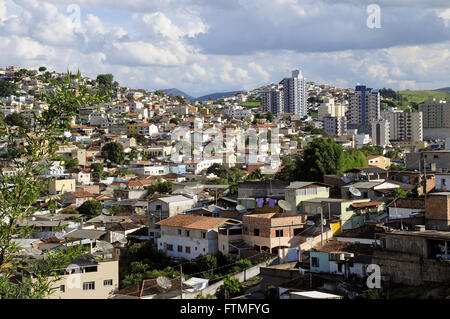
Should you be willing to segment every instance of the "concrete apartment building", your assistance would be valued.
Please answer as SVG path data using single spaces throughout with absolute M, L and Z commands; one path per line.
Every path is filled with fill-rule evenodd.
M 423 140 L 423 116 L 422 112 L 414 112 L 409 108 L 405 111 L 394 109 L 390 109 L 383 112 L 383 118 L 389 121 L 390 141 L 406 141 L 419 142 Z
M 371 127 L 371 121 L 375 120 L 379 120 L 381 116 L 380 109 L 380 93 L 377 91 L 362 85 L 358 85 L 355 89 L 355 93 L 349 96 L 349 108 L 347 114 L 348 123 L 348 127 L 352 129 L 358 129 L 362 133 L 369 134 Z
M 390 122 L 384 119 L 382 120 L 376 120 L 372 121 L 371 125 L 372 127 L 372 144 L 375 146 L 381 146 L 385 147 L 389 145 L 390 145 Z
M 347 120 L 345 116 L 335 117 L 337 116 L 327 116 L 323 117 L 323 127 L 326 132 L 333 135 L 341 136 L 346 134 L 347 130 Z
M 318 120 L 323 120 L 323 118 L 327 116 L 338 117 L 344 117 L 346 112 L 346 107 L 344 104 L 340 103 L 335 103 L 335 102 L 334 98 L 325 98 L 323 103 L 321 103 L 318 107 Z
M 284 95 L 282 86 L 278 86 L 276 87 L 267 89 L 261 93 L 262 101 L 262 105 L 264 109 L 265 110 L 272 113 L 276 115 L 283 113 L 284 113 Z
M 450 128 L 450 103 L 447 103 L 447 101 L 443 100 L 430 99 L 419 105 L 419 112 L 423 112 L 423 128 Z
M 79 258 L 73 261 L 69 267 L 71 274 L 67 272 L 63 275 L 61 279 L 55 283 L 53 287 L 57 287 L 57 290 L 48 299 L 109 299 L 119 287 L 119 261 L 114 259 L 109 259 L 98 261 L 91 256 L 87 258 Z
M 444 100 L 431 99 L 419 105 L 419 111 L 423 113 L 423 134 L 425 139 L 443 139 L 449 136 L 448 130 L 450 127 L 450 103 Z
M 180 214 L 163 220 L 157 223 L 161 229 L 161 237 L 157 239 L 157 248 L 166 252 L 168 256 L 176 258 L 184 258 L 193 259 L 200 255 L 213 254 L 217 252 L 218 248 L 218 228 L 228 222 L 228 219 L 224 218 L 206 217 L 202 216 L 185 215 Z
M 306 80 L 303 76 L 300 70 L 293 70 L 291 77 L 287 77 L 282 80 L 281 83 L 283 86 L 284 113 L 287 113 L 299 115 L 301 117 L 307 116 L 307 89 Z

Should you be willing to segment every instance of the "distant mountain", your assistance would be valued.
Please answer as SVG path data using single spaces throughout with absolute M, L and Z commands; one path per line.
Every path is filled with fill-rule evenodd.
M 182 96 L 191 101 L 194 101 L 195 99 L 196 98 L 176 88 L 172 88 L 170 89 L 164 89 L 158 90 L 164 92 L 168 95 L 172 94 L 175 96 Z
M 245 91 L 238 91 L 222 92 L 218 92 L 209 94 L 199 97 L 196 98 L 180 90 L 175 88 L 170 88 L 172 89 L 164 89 L 158 90 L 164 92 L 169 95 L 172 94 L 175 96 L 183 96 L 187 99 L 191 101 L 208 101 L 209 99 L 216 100 L 226 97 L 233 96 L 239 93 L 245 93 Z
M 207 101 L 211 99 L 213 100 L 217 100 L 222 98 L 227 97 L 233 96 L 239 93 L 245 93 L 245 91 L 229 91 L 231 92 L 227 92 L 213 93 L 209 94 L 196 98 L 195 101 Z
M 450 91 L 450 87 L 446 87 L 442 88 L 434 90 L 435 91 Z

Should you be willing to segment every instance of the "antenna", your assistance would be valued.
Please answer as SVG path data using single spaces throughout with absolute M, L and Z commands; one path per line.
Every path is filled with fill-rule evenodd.
M 282 200 L 278 201 L 279 208 L 280 207 L 285 211 L 290 211 L 292 210 L 292 206 L 291 205 L 288 201 L 284 200 Z
M 356 188 L 354 186 L 350 186 L 349 188 L 349 192 L 353 195 L 358 197 L 362 195 L 360 191 Z

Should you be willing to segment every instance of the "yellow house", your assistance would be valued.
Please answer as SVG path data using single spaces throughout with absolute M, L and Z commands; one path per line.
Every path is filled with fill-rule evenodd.
M 48 299 L 106 299 L 111 298 L 114 292 L 118 290 L 119 286 L 119 269 L 118 260 L 112 259 L 108 259 L 106 260 L 95 260 L 83 261 L 83 263 L 73 263 L 68 269 L 72 274 L 65 273 L 59 281 L 53 283 L 53 287 L 57 289 L 52 295 L 48 296 Z
M 130 122 L 126 124 L 126 128 L 129 135 L 137 135 L 138 133 L 138 123 L 134 122 Z
M 55 179 L 50 181 L 49 190 L 50 195 L 60 194 L 68 192 L 74 192 L 76 189 L 76 183 L 75 179 Z
M 378 167 L 386 170 L 387 169 L 390 167 L 391 163 L 391 159 L 383 156 L 367 156 L 366 159 L 369 167 Z

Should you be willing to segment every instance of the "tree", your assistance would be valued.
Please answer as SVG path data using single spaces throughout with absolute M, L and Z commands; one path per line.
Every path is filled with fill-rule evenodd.
M 266 288 L 264 291 L 264 299 L 279 299 L 279 295 L 278 288 L 277 288 L 273 285 L 271 285 L 267 287 Z
M 107 143 L 103 148 L 102 151 L 106 156 L 107 159 L 113 163 L 118 164 L 123 164 L 125 160 L 125 154 L 123 148 L 123 147 L 120 143 L 114 142 L 109 142 L 111 143 Z
M 347 149 L 344 151 L 343 170 L 344 171 L 346 171 L 350 169 L 362 167 L 367 167 L 367 164 L 366 157 L 363 152 L 357 149 Z
M 41 66 L 41 68 L 40 66 L 38 70 L 41 72 L 44 72 L 48 69 L 44 66 Z
M 150 196 L 156 193 L 163 194 L 168 194 L 172 193 L 172 183 L 169 181 L 162 181 L 158 180 L 156 183 L 147 187 L 146 188 L 149 193 Z
M 406 198 L 409 192 L 401 188 L 398 188 L 394 190 L 392 194 L 392 199 L 394 200 L 398 198 Z
M 28 125 L 25 119 L 21 114 L 15 112 L 6 116 L 5 119 L 6 124 L 10 125 L 11 126 L 17 126 L 23 128 L 27 128 L 28 126 Z
M 58 279 L 59 270 L 78 253 L 75 249 L 62 249 L 55 252 L 45 254 L 45 258 L 35 261 L 23 255 L 23 248 L 14 242 L 12 238 L 27 238 L 34 232 L 33 227 L 20 227 L 17 221 L 29 218 L 36 212 L 43 209 L 55 210 L 57 206 L 55 198 L 44 204 L 37 201 L 42 195 L 41 191 L 49 187 L 49 180 L 41 178 L 44 171 L 52 165 L 52 159 L 55 155 L 59 144 L 64 141 L 63 133 L 69 129 L 72 118 L 77 114 L 80 106 L 97 104 L 102 100 L 86 86 L 79 72 L 76 76 L 78 81 L 74 83 L 72 74 L 68 72 L 61 82 L 49 80 L 52 90 L 41 93 L 41 99 L 48 107 L 35 117 L 34 125 L 12 130 L 6 121 L 0 120 L 0 139 L 7 144 L 8 149 L 14 146 L 17 141 L 22 141 L 20 148 L 14 157 L 9 158 L 12 167 L 16 169 L 15 174 L 11 175 L 0 173 L 0 298 L 44 298 L 53 292 L 53 285 Z M 22 277 L 17 284 L 12 279 L 26 269 L 34 273 L 34 277 Z
M 228 174 L 228 170 L 224 165 L 217 163 L 213 163 L 207 170 L 207 174 L 213 174 L 219 177 L 224 178 Z
M 246 180 L 260 180 L 263 176 L 260 169 L 258 168 L 253 171 L 247 176 Z
M 93 163 L 91 166 L 92 171 L 96 174 L 99 180 L 102 179 L 104 170 L 104 166 L 100 163 Z
M 243 285 L 238 281 L 240 280 L 236 278 L 232 278 L 230 275 L 226 275 L 228 276 L 224 278 L 223 285 L 219 287 L 219 288 L 216 293 L 217 300 L 218 299 L 228 299 L 239 295 L 243 290 Z
M 76 159 L 67 159 L 64 164 L 64 167 L 67 169 L 71 169 L 78 168 L 79 164 L 78 159 L 74 158 Z
M 178 125 L 181 121 L 181 119 L 177 117 L 172 117 L 174 118 L 171 118 L 169 122 L 173 124 Z
M 99 215 L 102 214 L 103 205 L 98 201 L 94 200 L 89 200 L 85 202 L 81 205 L 81 206 L 77 208 L 77 210 L 80 214 L 85 215 L 89 217 L 94 217 Z
M 357 299 L 381 299 L 381 297 L 379 289 L 367 289 L 363 291 L 362 292 L 361 294 L 357 296 Z
M 284 157 L 281 159 L 282 163 L 282 167 L 283 167 L 281 171 L 275 174 L 275 179 L 279 180 L 288 181 L 294 181 L 295 177 L 296 167 L 294 160 L 290 157 Z
M 384 151 L 384 148 L 381 146 L 374 146 L 364 145 L 360 150 L 363 152 L 366 157 L 371 155 L 382 156 Z
M 273 122 L 274 118 L 274 114 L 271 112 L 267 112 L 266 117 L 267 121 L 272 122 Z
M 331 138 L 316 138 L 305 147 L 302 158 L 297 159 L 296 166 L 296 170 L 294 178 L 297 180 L 312 181 L 323 181 L 323 176 L 330 174 L 340 174 L 343 169 L 344 152 L 342 146 L 338 144 Z
M 112 74 L 99 74 L 96 79 L 99 89 L 99 93 L 105 97 L 109 97 L 111 95 L 112 91 L 114 88 L 114 78 Z
M 1 79 L 0 80 L 0 97 L 8 97 L 12 95 L 15 95 L 16 93 L 19 89 L 17 85 L 11 82 Z

